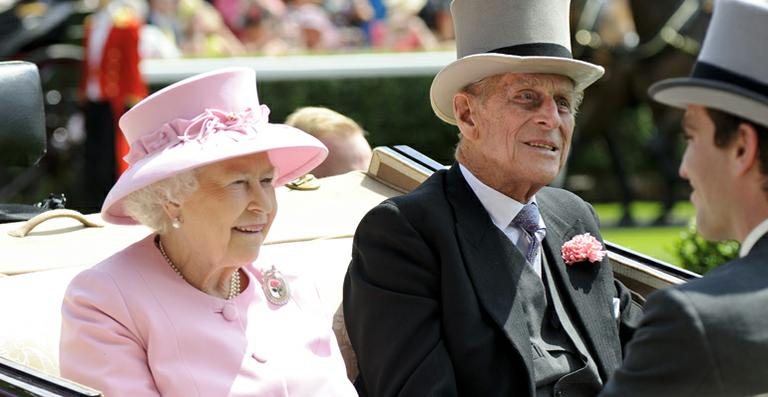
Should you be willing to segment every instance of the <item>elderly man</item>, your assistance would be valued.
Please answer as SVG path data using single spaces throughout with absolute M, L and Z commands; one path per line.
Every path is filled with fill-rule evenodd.
M 626 397 L 637 396 L 741 396 L 768 395 L 768 226 L 768 58 L 765 51 L 768 40 L 768 3 L 763 0 L 721 0 L 715 3 L 714 14 L 701 52 L 690 78 L 663 80 L 650 88 L 651 95 L 660 102 L 686 109 L 683 123 L 687 145 L 679 174 L 689 181 L 693 189 L 691 200 L 697 210 L 697 227 L 704 237 L 715 240 L 735 239 L 741 242 L 740 258 L 719 267 L 700 279 L 679 287 L 658 292 L 649 297 L 641 325 L 630 344 L 623 365 L 601 395 Z
M 445 67 L 433 80 L 431 95 L 433 109 L 440 118 L 459 127 L 460 139 L 456 152 L 457 163 L 448 170 L 439 171 L 412 193 L 383 202 L 364 217 L 355 235 L 352 260 L 344 283 L 344 310 L 349 336 L 358 358 L 360 374 L 355 382 L 361 395 L 382 396 L 594 396 L 622 361 L 622 341 L 627 340 L 641 314 L 625 287 L 615 280 L 601 243 L 596 216 L 589 205 L 569 192 L 547 187 L 566 162 L 574 127 L 574 116 L 583 89 L 603 75 L 602 67 L 571 59 L 567 0 L 455 0 L 451 6 L 457 35 L 458 60 Z

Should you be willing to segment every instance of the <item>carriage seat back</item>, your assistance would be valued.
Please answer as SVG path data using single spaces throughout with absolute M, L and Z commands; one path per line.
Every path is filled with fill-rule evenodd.
M 46 152 L 46 135 L 43 96 L 39 74 L 36 65 L 28 62 L 16 61 L 0 62 L 0 167 L 26 167 L 36 164 Z

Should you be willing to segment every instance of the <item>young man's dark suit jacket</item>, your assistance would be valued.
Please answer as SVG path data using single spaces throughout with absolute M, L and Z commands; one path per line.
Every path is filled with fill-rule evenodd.
M 362 396 L 535 396 L 532 351 L 521 300 L 517 295 L 516 284 L 526 263 L 522 255 L 496 226 L 461 174 L 458 165 L 448 170 L 438 171 L 413 192 L 384 202 L 369 212 L 360 223 L 354 241 L 352 260 L 344 283 L 344 313 L 349 336 L 359 361 L 360 375 L 356 383 Z M 560 247 L 575 235 L 588 232 L 600 239 L 594 212 L 590 206 L 570 192 L 545 187 L 535 195 L 547 229 L 543 250 L 554 269 L 553 275 L 560 288 L 562 299 L 572 313 L 574 324 L 582 333 L 604 381 L 621 363 L 623 342 L 627 341 L 641 315 L 640 310 L 631 300 L 627 289 L 614 280 L 607 258 L 601 263 L 580 263 L 566 267 L 561 258 Z M 613 318 L 612 303 L 613 297 L 620 298 L 621 316 Z
M 747 256 L 725 264 L 713 270 L 704 277 L 681 286 L 657 292 L 650 296 L 645 306 L 645 314 L 634 338 L 628 346 L 625 362 L 600 396 L 712 397 L 768 395 L 768 236 L 763 236 L 753 247 Z

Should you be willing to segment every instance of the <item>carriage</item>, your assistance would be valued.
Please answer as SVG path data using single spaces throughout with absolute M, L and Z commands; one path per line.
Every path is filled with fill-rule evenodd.
M 0 224 L 0 317 L 3 325 L 0 329 L 0 396 L 99 396 L 99 392 L 60 378 L 58 367 L 58 348 L 61 301 L 67 285 L 74 275 L 149 234 L 150 230 L 142 226 L 105 225 L 98 214 L 81 214 L 71 210 L 59 209 L 42 211 L 25 221 Z M 348 344 L 340 312 L 342 283 L 350 258 L 352 237 L 359 221 L 366 212 L 384 199 L 410 191 L 443 166 L 413 149 L 405 146 L 376 147 L 369 169 L 321 179 L 310 177 L 300 178 L 277 190 L 280 212 L 261 251 L 260 258 L 277 258 L 286 265 L 283 272 L 312 278 L 317 284 L 328 321 L 333 322 L 350 375 L 354 370 L 354 354 Z M 34 66 L 17 62 L 0 66 L 0 78 L 13 78 L 24 98 L 29 98 L 23 109 L 9 106 L 12 114 L 3 114 L 0 119 L 13 121 L 0 125 L 0 150 L 15 150 L 14 162 L 24 158 L 32 162 L 44 152 L 45 142 L 41 93 Z M 640 301 L 654 290 L 683 282 L 698 276 L 614 244 L 606 243 L 615 275 L 633 291 L 635 300 Z M 10 161 L 11 156 L 1 155 L 0 162 L 6 160 Z

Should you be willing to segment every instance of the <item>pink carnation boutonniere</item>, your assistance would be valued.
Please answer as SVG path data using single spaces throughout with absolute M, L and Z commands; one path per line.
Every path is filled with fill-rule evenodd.
M 563 245 L 561 251 L 562 257 L 565 263 L 569 265 L 584 261 L 595 262 L 600 262 L 607 253 L 603 248 L 602 244 L 588 232 L 583 234 L 577 235 Z

